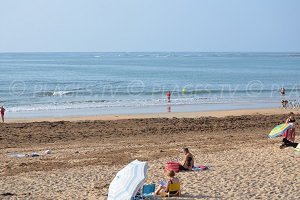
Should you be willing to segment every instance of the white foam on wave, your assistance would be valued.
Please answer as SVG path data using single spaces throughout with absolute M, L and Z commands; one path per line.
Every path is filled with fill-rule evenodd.
M 71 94 L 73 92 L 71 91 L 54 91 L 53 94 L 53 96 L 62 96 L 67 94 Z
M 82 101 L 64 102 L 58 103 L 60 102 L 53 103 L 37 104 L 17 106 L 8 108 L 8 112 L 22 112 L 41 111 L 56 110 L 79 109 L 101 108 L 118 107 L 131 107 L 133 108 L 153 106 L 162 106 L 166 105 L 166 99 L 126 99 L 122 100 L 118 99 L 116 100 L 88 100 Z M 228 103 L 229 99 L 214 99 L 192 98 L 173 98 L 171 101 L 171 105 L 183 105 L 206 104 L 224 104 Z

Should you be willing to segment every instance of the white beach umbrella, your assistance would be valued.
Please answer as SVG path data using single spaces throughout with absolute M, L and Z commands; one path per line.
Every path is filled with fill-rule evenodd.
M 108 200 L 129 200 L 136 195 L 138 189 L 142 187 L 144 183 L 144 181 L 147 176 L 147 171 L 148 167 L 147 162 L 143 162 L 136 160 L 130 163 L 117 173 L 116 177 L 114 178 L 109 187 L 108 196 Z

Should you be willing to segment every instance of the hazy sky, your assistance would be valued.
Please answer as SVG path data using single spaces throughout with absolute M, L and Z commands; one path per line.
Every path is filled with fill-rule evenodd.
M 55 51 L 164 51 L 291 51 L 300 51 L 300 0 L 0 0 L 0 52 Z

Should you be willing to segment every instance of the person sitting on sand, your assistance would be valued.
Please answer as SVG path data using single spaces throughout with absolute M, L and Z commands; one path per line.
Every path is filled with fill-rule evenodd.
M 4 121 L 4 116 L 5 110 L 3 106 L 1 106 L 0 109 L 1 116 L 2 120 L 3 123 Z
M 192 169 L 194 166 L 194 158 L 192 154 L 190 153 L 188 148 L 183 148 L 184 158 L 180 166 L 179 165 L 179 170 L 181 171 L 185 171 L 192 170 Z
M 156 195 L 160 195 L 165 196 L 167 192 L 170 195 L 179 196 L 180 194 L 180 182 L 178 178 L 174 176 L 176 175 L 174 171 L 172 170 L 171 170 L 167 172 L 167 180 L 161 182 L 158 188 L 155 192 Z M 174 190 L 172 189 L 177 188 Z
M 294 115 L 294 114 L 292 111 L 289 115 L 289 117 L 287 118 L 285 123 L 291 125 L 291 128 L 290 128 L 284 132 L 282 143 L 283 144 L 279 147 L 281 148 L 290 147 L 288 146 L 293 146 L 295 149 L 297 145 L 297 143 L 294 143 L 295 139 L 295 125 L 296 121 Z

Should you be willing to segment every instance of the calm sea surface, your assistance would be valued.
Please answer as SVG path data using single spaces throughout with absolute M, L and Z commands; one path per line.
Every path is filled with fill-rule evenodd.
M 158 52 L 148 53 L 131 53 L 121 52 L 119 53 L 0 53 L 0 103 L 6 107 L 8 117 L 56 116 L 81 115 L 90 115 L 136 113 L 175 112 L 258 108 L 279 107 L 281 98 L 278 91 L 283 85 L 287 92 L 286 99 L 298 101 L 300 93 L 300 53 L 191 53 L 187 52 L 177 53 Z M 172 91 L 171 104 L 166 103 L 166 91 Z

